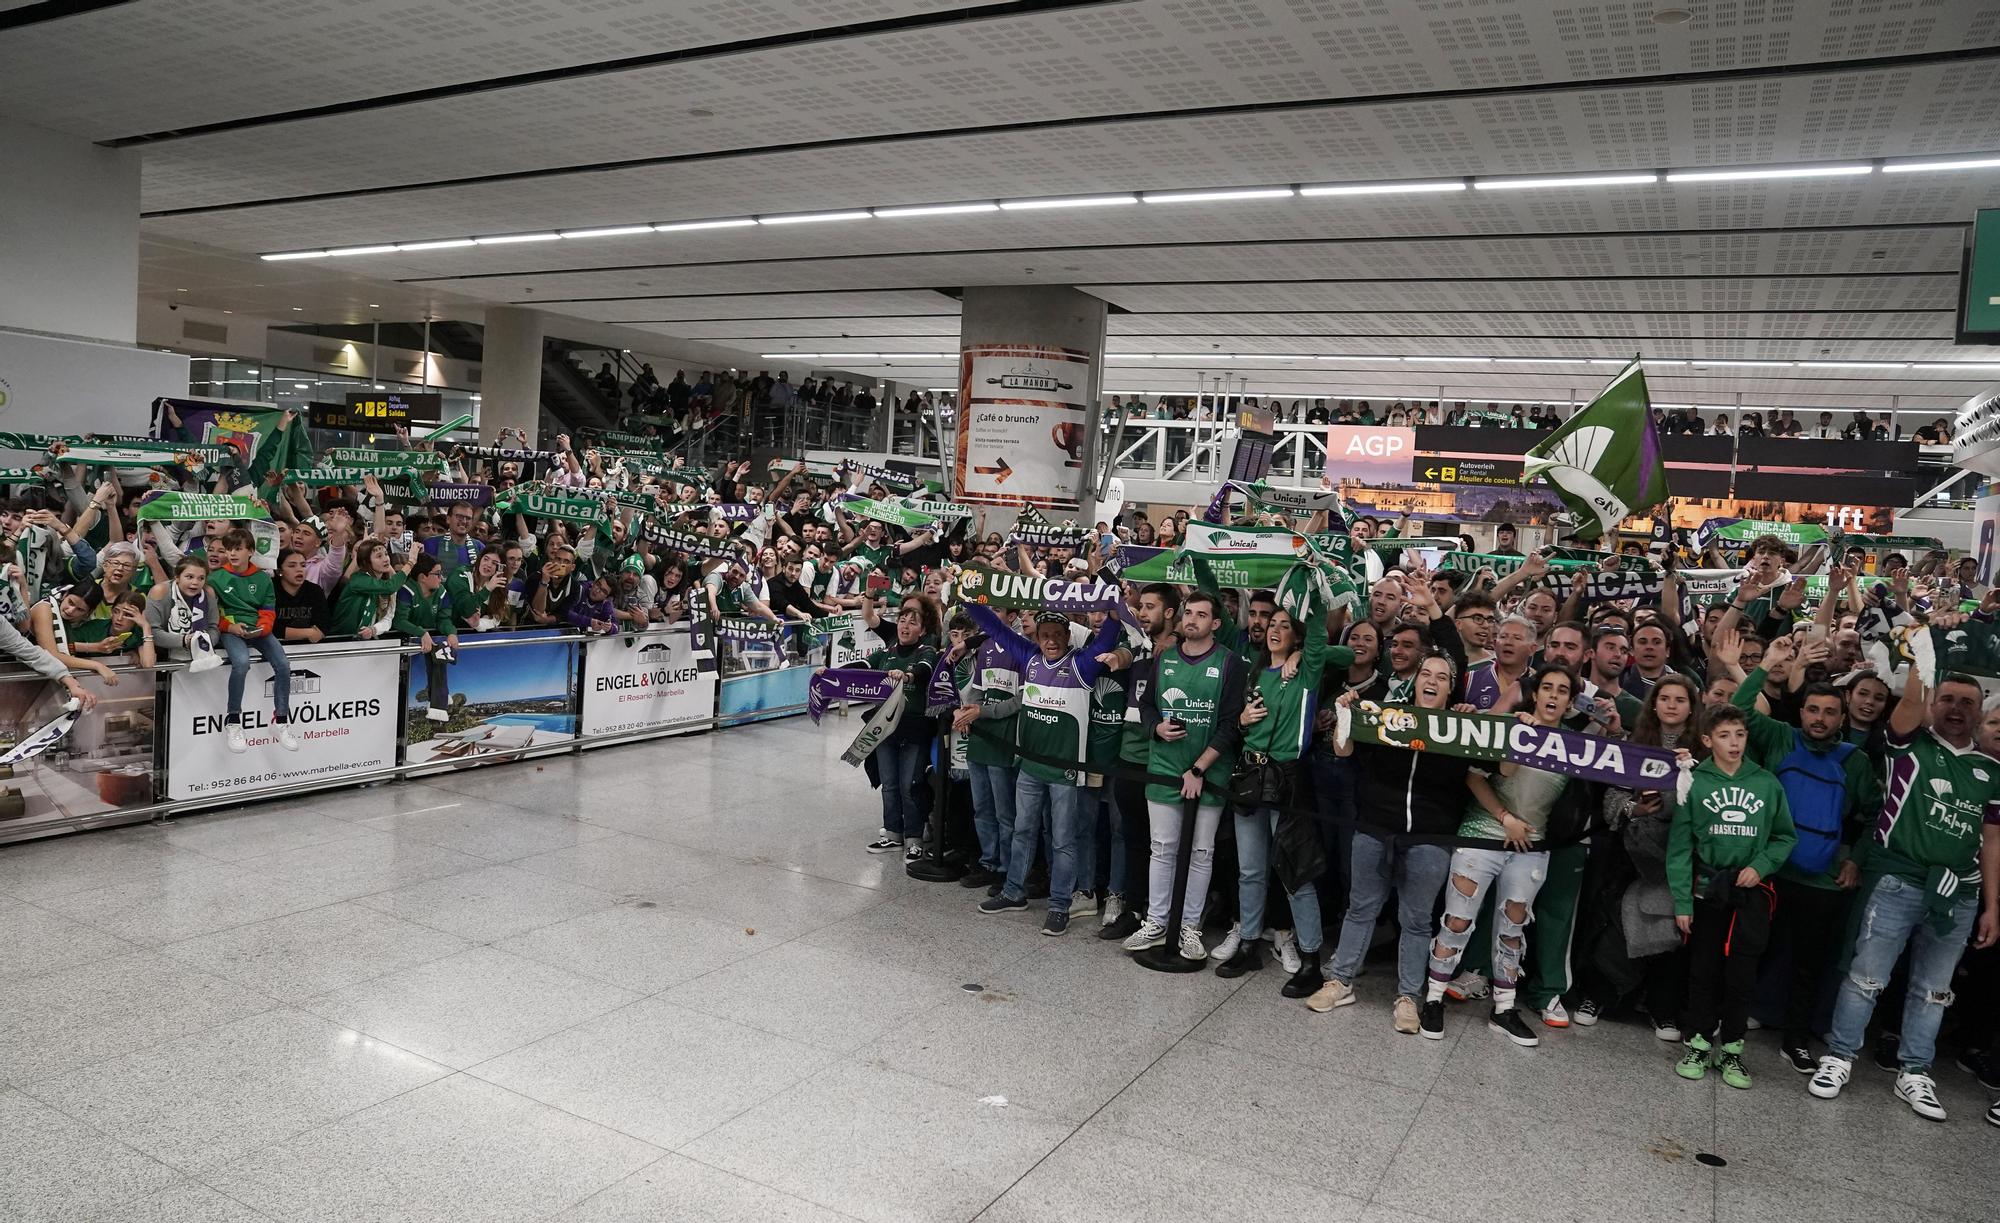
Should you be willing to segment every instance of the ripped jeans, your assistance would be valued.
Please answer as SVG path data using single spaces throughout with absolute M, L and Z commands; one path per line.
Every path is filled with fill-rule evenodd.
M 1905 945 L 1910 946 L 1909 981 L 1903 1013 L 1899 1054 L 1903 1069 L 1927 1071 L 1935 1055 L 1936 1037 L 1946 1010 L 1952 1001 L 1951 983 L 1956 965 L 1966 946 L 1979 908 L 1979 886 L 1961 886 L 1948 932 L 1939 935 L 1924 919 L 1925 893 L 1921 886 L 1894 875 L 1880 875 L 1863 899 L 1851 964 L 1839 987 L 1828 1042 L 1829 1053 L 1852 1060 L 1865 1042 L 1867 1023 Z
M 1494 1011 L 1513 1009 L 1525 946 L 1525 928 L 1532 917 L 1533 903 L 1548 874 L 1549 855 L 1546 851 L 1523 852 L 1460 848 L 1453 852 L 1444 890 L 1444 910 L 1430 955 L 1425 1000 L 1441 1000 L 1470 939 L 1487 890 L 1497 884 L 1492 941 L 1492 998 Z M 1521 913 L 1518 922 L 1509 915 L 1510 907 Z

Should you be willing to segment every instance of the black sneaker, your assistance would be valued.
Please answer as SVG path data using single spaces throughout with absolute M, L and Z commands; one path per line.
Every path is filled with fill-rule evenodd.
M 1051 910 L 1046 915 L 1041 932 L 1044 936 L 1059 937 L 1067 933 L 1070 922 L 1068 913 Z
M 1439 1040 L 1443 1039 L 1443 1023 L 1444 1005 L 1442 1000 L 1429 1000 L 1420 1005 L 1420 1034 L 1427 1039 Z
M 1225 978 L 1239 977 L 1249 972 L 1260 970 L 1264 965 L 1261 949 L 1261 940 L 1245 940 L 1236 952 L 1217 966 L 1215 975 Z
M 1898 1034 L 1890 1033 L 1882 1033 L 1877 1036 L 1873 1044 L 1872 1060 L 1879 1069 L 1893 1073 L 1900 1073 L 1902 1069 L 1899 1054 L 1900 1038 Z
M 961 887 L 968 889 L 988 887 L 996 883 L 1004 882 L 1004 877 L 995 872 L 982 867 L 975 867 L 959 880 Z
M 988 885 L 986 891 L 988 897 L 996 897 L 1000 895 L 1004 888 L 1004 876 Z
M 1807 1036 L 1802 1033 L 1786 1033 L 1781 1040 L 1780 1047 L 1781 1055 L 1791 1067 L 1798 1073 L 1810 1075 L 1816 1072 L 1818 1067 L 1818 1059 L 1811 1054 Z
M 1097 935 L 1100 940 L 1109 941 L 1121 941 L 1138 931 L 1143 918 L 1140 913 L 1127 909 L 1109 924 L 1101 927 Z
M 1956 1059 L 1957 1067 L 1973 1076 L 1989 1092 L 2000 1092 L 2000 1056 L 1996 1056 L 1992 1051 L 1965 1050 Z
M 978 907 L 980 913 L 989 915 L 1026 910 L 1028 906 L 1025 899 L 1011 899 L 1002 892 L 981 902 Z
M 1517 1007 L 1502 1011 L 1494 1010 L 1489 1020 L 1489 1028 L 1506 1036 L 1515 1044 L 1525 1047 L 1533 1047 L 1539 1045 L 1539 1037 L 1522 1016 Z

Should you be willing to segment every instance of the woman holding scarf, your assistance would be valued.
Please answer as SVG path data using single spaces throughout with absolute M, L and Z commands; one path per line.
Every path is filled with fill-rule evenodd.
M 1420 1016 L 1420 1032 L 1429 1039 L 1443 1039 L 1443 998 L 1471 936 L 1487 890 L 1497 888 L 1492 941 L 1493 971 L 1491 1028 L 1521 1046 L 1536 1046 L 1540 1039 L 1516 1008 L 1516 994 L 1534 900 L 1547 876 L 1549 853 L 1535 848 L 1546 839 L 1552 813 L 1572 788 L 1568 776 L 1508 761 L 1497 763 L 1491 775 L 1477 769 L 1467 772 L 1467 786 L 1474 800 L 1457 831 L 1461 837 L 1503 841 L 1503 850 L 1463 847 L 1453 851 L 1445 894 L 1443 925 L 1430 954 L 1429 977 Z M 1534 672 L 1515 713 L 1525 722 L 1547 729 L 1560 730 L 1578 684 L 1574 674 L 1561 664 L 1545 664 Z
M 1450 868 L 1451 850 L 1431 841 L 1405 840 L 1399 834 L 1454 835 L 1461 822 L 1469 760 L 1357 742 L 1336 733 L 1335 754 L 1355 759 L 1359 778 L 1356 817 L 1359 822 L 1351 842 L 1349 879 L 1350 899 L 1336 951 L 1321 988 L 1305 1001 L 1308 1008 L 1320 1014 L 1356 1001 L 1352 987 L 1372 938 L 1376 920 L 1393 886 L 1398 898 L 1400 935 L 1394 1024 L 1397 1032 L 1416 1034 L 1433 929 L 1433 910 Z M 1458 670 L 1453 658 L 1435 650 L 1420 661 L 1412 683 L 1412 705 L 1429 709 L 1449 709 L 1457 692 Z M 1337 704 L 1352 707 L 1357 695 L 1348 691 Z
M 868 655 L 861 665 L 887 674 L 901 684 L 905 703 L 894 729 L 875 750 L 872 756 L 881 786 L 883 823 L 877 837 L 866 846 L 868 853 L 877 854 L 903 849 L 906 861 L 920 857 L 924 820 L 912 790 L 936 725 L 925 711 L 932 668 L 937 664 L 940 615 L 936 602 L 917 594 L 902 601 L 888 645 Z M 864 606 L 873 612 L 872 597 Z
M 1295 946 L 1300 963 L 1281 991 L 1285 997 L 1303 998 L 1320 990 L 1323 931 L 1315 882 L 1324 858 L 1314 821 L 1279 808 L 1295 801 L 1302 754 L 1311 741 L 1315 698 L 1329 653 L 1324 608 L 1316 603 L 1302 625 L 1283 609 L 1271 613 L 1258 668 L 1239 719 L 1244 739 L 1232 789 L 1237 804 L 1234 825 L 1239 871 L 1240 950 L 1217 967 L 1217 976 L 1235 977 L 1262 967 L 1260 939 L 1275 843 L 1281 849 L 1278 866 L 1282 883 L 1288 874 L 1295 887 L 1287 887 L 1295 930 L 1272 930 L 1271 942 L 1282 963 Z M 1351 662 L 1353 650 L 1340 651 Z
M 396 570 L 389 545 L 381 539 L 370 538 L 362 541 L 354 551 L 348 572 L 341 586 L 332 617 L 332 635 L 367 640 L 385 634 L 392 623 L 397 594 L 403 587 L 402 575 Z

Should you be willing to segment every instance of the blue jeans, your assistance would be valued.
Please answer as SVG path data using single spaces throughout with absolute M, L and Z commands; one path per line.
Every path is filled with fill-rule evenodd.
M 1247 943 L 1261 936 L 1269 884 L 1271 848 L 1279 816 L 1276 808 L 1264 807 L 1250 814 L 1238 813 L 1234 817 L 1239 873 L 1239 904 L 1241 919 L 1241 937 Z M 1322 925 L 1316 887 L 1307 881 L 1298 891 L 1290 893 L 1290 902 L 1300 950 L 1309 953 L 1317 951 L 1322 943 Z
M 1495 891 L 1491 936 L 1493 1009 L 1512 1009 L 1526 946 L 1525 929 L 1532 917 L 1534 902 L 1548 874 L 1550 855 L 1547 851 L 1526 852 L 1460 848 L 1452 853 L 1450 868 L 1452 880 L 1445 893 L 1445 928 L 1439 932 L 1429 965 L 1428 1000 L 1441 1000 L 1471 939 L 1487 892 Z M 1518 922 L 1509 914 L 1512 908 L 1523 914 Z
M 1002 894 L 1012 901 L 1026 898 L 1025 878 L 1034 861 L 1041 822 L 1046 811 L 1050 821 L 1049 870 L 1049 907 L 1052 912 L 1067 913 L 1076 884 L 1077 844 L 1081 791 L 1077 786 L 1045 781 L 1021 770 L 1016 780 L 1014 836 L 1009 853 L 1009 868 Z
M 890 739 L 883 742 L 875 749 L 880 777 L 884 829 L 892 836 L 907 841 L 921 838 L 923 834 L 923 818 L 912 793 L 915 780 L 920 770 L 925 749 L 922 743 L 903 743 Z
M 980 867 L 1000 873 L 1007 871 L 1015 821 L 1016 770 L 1011 766 L 969 763 L 968 767 L 974 811 L 975 828 L 981 851 Z
M 1076 861 L 1073 889 L 1096 894 L 1098 827 L 1102 814 L 1104 786 L 1077 786 L 1077 817 L 1075 821 Z
M 1125 893 L 1127 866 L 1125 852 L 1123 821 L 1117 803 L 1114 786 L 1107 780 L 1096 788 L 1096 793 L 1101 797 L 1106 818 L 1109 847 L 1108 876 L 1104 892 L 1121 895 Z
M 1392 880 L 1399 902 L 1398 995 L 1421 1000 L 1433 931 L 1433 908 L 1450 870 L 1451 850 L 1443 845 L 1413 842 L 1394 845 L 1376 834 L 1357 830 L 1350 843 L 1350 900 L 1333 961 L 1326 971 L 1327 977 L 1350 985 L 1358 972 L 1370 944 L 1376 919 L 1386 903 Z
M 1867 1023 L 1906 943 L 1910 949 L 1908 981 L 1899 1045 L 1900 1061 L 1906 1070 L 1928 1070 L 1934 1058 L 1936 1037 L 1945 1011 L 1953 1001 L 1952 976 L 1973 927 L 1979 907 L 1978 886 L 1961 887 L 1961 897 L 1953 907 L 1951 928 L 1940 936 L 1924 919 L 1925 893 L 1921 886 L 1892 875 L 1881 875 L 1864 898 L 1850 969 L 1839 985 L 1828 1043 L 1829 1053 L 1852 1060 L 1864 1043 Z
M 254 649 L 267 662 L 272 671 L 275 713 L 278 721 L 289 721 L 290 668 L 284 650 L 273 632 L 246 639 L 233 633 L 221 633 L 221 642 L 230 667 L 228 686 L 228 721 L 240 720 L 244 690 L 252 661 L 250 652 Z

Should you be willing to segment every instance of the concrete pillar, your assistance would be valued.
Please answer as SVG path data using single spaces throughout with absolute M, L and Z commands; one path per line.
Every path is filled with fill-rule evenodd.
M 137 339 L 140 156 L 137 150 L 109 150 L 84 139 L 16 123 L 0 122 L 0 162 L 11 170 L 0 178 L 0 327 L 131 344 Z
M 501 428 L 524 430 L 531 442 L 553 442 L 538 436 L 545 317 L 539 311 L 510 307 L 493 307 L 485 311 L 481 377 L 480 436 L 482 444 L 495 444 Z M 573 444 L 581 446 L 581 439 L 573 439 Z
M 973 357 L 970 366 L 962 356 L 957 454 L 949 486 L 963 501 L 996 505 L 1036 505 L 1074 511 L 1093 500 L 1102 365 L 1108 303 L 1069 286 L 969 286 L 962 294 L 961 351 Z M 990 469 L 1004 465 L 1004 478 Z

